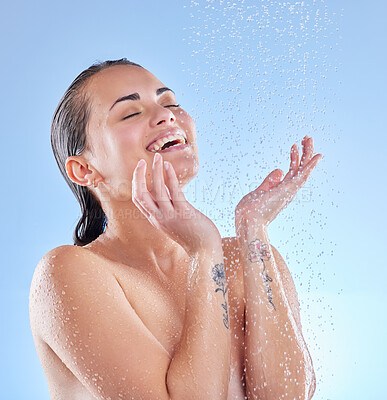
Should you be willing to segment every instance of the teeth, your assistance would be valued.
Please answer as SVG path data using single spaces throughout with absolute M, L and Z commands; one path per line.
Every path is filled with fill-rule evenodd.
M 185 142 L 185 140 L 183 136 L 176 134 L 172 135 L 170 135 L 161 139 L 154 143 L 150 149 L 151 151 L 155 152 L 161 149 L 165 143 L 169 142 L 170 141 L 177 140 L 182 144 L 186 143 Z

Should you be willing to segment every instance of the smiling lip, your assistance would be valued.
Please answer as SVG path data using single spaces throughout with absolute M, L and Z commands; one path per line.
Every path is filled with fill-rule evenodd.
M 185 140 L 187 143 L 187 139 L 185 133 L 181 130 L 176 128 L 172 128 L 172 129 L 165 130 L 162 132 L 152 140 L 152 141 L 146 148 L 146 150 L 150 151 L 150 147 L 156 142 L 160 139 L 167 137 L 170 135 L 177 134 L 181 135 Z M 185 145 L 178 145 L 180 146 L 176 146 L 176 148 L 178 148 Z
M 165 148 L 167 149 L 157 151 L 158 153 L 171 152 L 179 150 L 182 150 L 189 146 L 188 145 L 187 143 L 183 144 L 177 145 L 171 147 Z

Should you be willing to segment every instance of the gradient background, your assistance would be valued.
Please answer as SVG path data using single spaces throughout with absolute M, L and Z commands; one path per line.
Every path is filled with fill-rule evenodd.
M 47 384 L 35 349 L 29 324 L 28 307 L 29 288 L 36 264 L 47 251 L 62 244 L 71 244 L 72 233 L 79 216 L 78 204 L 60 174 L 51 151 L 49 136 L 51 117 L 60 98 L 76 75 L 95 61 L 125 57 L 148 68 L 164 83 L 175 90 L 179 101 L 196 120 L 201 166 L 199 174 L 186 190 L 191 202 L 215 221 L 223 236 L 235 234 L 232 220 L 234 208 L 242 195 L 254 189 L 273 168 L 288 169 L 290 146 L 308 134 L 314 137 L 316 151 L 324 153 L 324 158 L 293 202 L 268 228 L 271 241 L 286 259 L 295 281 L 301 302 L 303 329 L 314 362 L 318 383 L 315 399 L 387 399 L 385 360 L 387 356 L 386 277 L 384 257 L 386 217 L 385 148 L 387 144 L 386 113 L 386 2 L 378 0 L 369 5 L 359 1 L 320 0 L 299 2 L 255 1 L 161 1 L 74 1 L 60 2 L 18 0 L 0 4 L 1 59 L 0 71 L 1 89 L 2 185 L 0 201 L 3 212 L 1 302 L 1 399 L 49 399 Z

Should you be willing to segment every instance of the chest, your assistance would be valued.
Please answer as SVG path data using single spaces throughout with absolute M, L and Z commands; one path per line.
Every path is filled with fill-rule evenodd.
M 140 270 L 135 270 L 123 271 L 120 269 L 115 271 L 115 275 L 121 286 L 127 299 L 145 326 L 153 335 L 165 349 L 172 359 L 179 342 L 183 327 L 185 311 L 185 289 L 175 283 L 168 284 L 145 272 Z
M 164 348 L 172 359 L 180 341 L 184 323 L 186 300 L 187 281 L 184 275 L 174 283 L 167 284 L 152 276 L 140 270 L 126 270 L 117 269 L 114 273 L 131 305 L 143 323 Z M 230 384 L 229 393 L 232 399 L 245 399 L 242 395 L 244 391 L 243 383 L 244 349 L 244 302 L 238 287 L 239 282 L 234 281 L 236 275 L 228 274 L 228 303 L 231 340 Z

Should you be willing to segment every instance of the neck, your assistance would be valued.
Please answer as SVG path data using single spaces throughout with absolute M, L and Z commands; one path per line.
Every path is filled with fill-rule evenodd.
M 109 253 L 133 263 L 149 266 L 152 269 L 158 269 L 164 274 L 169 274 L 174 273 L 179 263 L 174 262 L 179 258 L 184 257 L 188 259 L 188 256 L 182 247 L 161 230 L 153 226 L 140 210 L 136 207 L 132 201 L 109 202 L 107 209 L 104 210 L 107 217 L 107 226 L 105 232 L 97 238 L 98 243 L 109 249 Z

